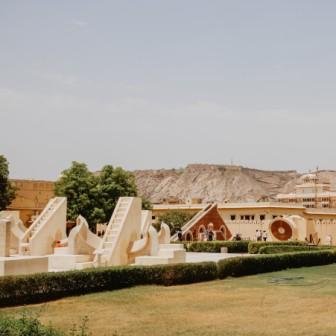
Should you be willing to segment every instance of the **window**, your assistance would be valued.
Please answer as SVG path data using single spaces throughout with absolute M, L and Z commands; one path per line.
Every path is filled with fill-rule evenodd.
M 231 215 L 230 218 L 233 222 L 236 218 L 236 215 Z
M 152 216 L 152 220 L 155 220 L 156 218 L 156 216 Z
M 265 215 L 260 215 L 260 219 L 261 221 L 265 220 Z

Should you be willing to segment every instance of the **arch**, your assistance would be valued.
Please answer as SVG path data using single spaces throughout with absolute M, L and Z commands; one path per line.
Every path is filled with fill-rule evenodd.
M 205 225 L 200 225 L 198 229 L 198 236 L 200 233 L 204 233 L 206 230 L 206 229 Z
M 270 230 L 273 236 L 278 240 L 282 241 L 286 241 L 292 238 L 293 234 L 293 230 L 291 225 L 288 221 L 283 218 L 276 218 L 270 225 Z
M 187 231 L 185 235 L 185 240 L 188 241 L 193 241 L 193 235 L 191 231 Z
M 227 241 L 227 231 L 225 226 L 223 224 L 220 228 L 220 232 L 221 231 L 225 241 L 226 239 Z

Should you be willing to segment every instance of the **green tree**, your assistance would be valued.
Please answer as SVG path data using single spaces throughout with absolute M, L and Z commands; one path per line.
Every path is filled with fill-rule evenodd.
M 144 196 L 142 196 L 142 209 L 145 210 L 152 210 L 153 208 L 151 201 L 146 197 Z
M 97 188 L 97 182 L 95 177 L 87 168 L 86 164 L 77 162 L 74 161 L 69 169 L 64 170 L 61 176 L 55 185 L 55 194 L 58 196 L 63 196 L 67 197 L 67 216 L 69 220 L 75 220 L 78 215 L 82 215 L 91 223 L 94 210 L 96 206 Z
M 97 200 L 98 208 L 102 209 L 104 213 L 104 218 L 103 222 L 107 222 L 110 218 L 113 212 L 119 197 L 126 196 L 137 196 L 137 190 L 133 174 L 130 173 L 119 167 L 114 168 L 114 167 L 110 165 L 105 165 L 102 169 L 98 177 L 97 189 L 97 193 L 98 197 Z
M 8 162 L 4 155 L 0 155 L 0 210 L 3 210 L 7 208 L 7 207 L 12 201 L 15 197 L 15 193 L 16 189 L 12 186 L 9 180 L 9 173 Z
M 109 164 L 103 167 L 99 174 L 92 174 L 84 163 L 72 162 L 71 167 L 63 172 L 60 178 L 56 183 L 55 190 L 56 195 L 67 197 L 68 207 L 68 220 L 75 220 L 78 215 L 84 216 L 88 221 L 90 228 L 94 230 L 96 223 L 101 223 L 108 222 L 113 212 L 119 197 L 126 196 L 137 196 L 137 190 L 134 176 L 120 167 L 115 168 Z M 149 201 L 143 201 L 145 207 L 150 207 Z
M 185 224 L 195 215 L 193 214 L 189 214 L 181 211 L 175 210 L 171 210 L 162 215 L 158 217 L 158 222 L 160 226 L 161 222 L 165 222 L 170 228 L 171 232 L 172 235 Z

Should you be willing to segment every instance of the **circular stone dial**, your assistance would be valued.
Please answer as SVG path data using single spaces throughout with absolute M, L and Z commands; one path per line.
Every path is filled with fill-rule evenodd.
M 291 238 L 293 233 L 291 226 L 286 222 L 282 220 L 275 220 L 271 225 L 271 231 L 274 237 L 279 240 L 281 241 L 285 241 Z

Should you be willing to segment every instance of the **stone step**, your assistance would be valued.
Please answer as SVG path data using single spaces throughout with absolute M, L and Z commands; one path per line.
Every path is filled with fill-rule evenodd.
M 120 231 L 119 228 L 112 227 L 114 228 L 110 228 L 112 229 L 108 231 L 108 235 L 115 235 Z
M 106 249 L 110 249 L 116 244 L 114 242 L 106 241 L 105 243 L 104 241 L 103 248 Z
M 93 268 L 94 267 L 94 263 L 92 262 L 85 262 L 81 263 L 76 263 L 75 268 L 77 270 L 81 270 L 89 268 Z
M 159 250 L 158 255 L 158 256 L 166 258 L 179 258 L 177 259 L 185 258 L 186 254 L 187 253 L 183 250 L 175 250 L 177 251 L 171 250 Z
M 166 250 L 185 250 L 183 244 L 160 244 L 159 247 L 159 249 Z
M 58 270 L 71 270 L 75 269 L 77 263 L 83 263 L 92 262 L 92 256 L 90 255 L 82 255 L 56 254 L 52 254 L 54 255 L 49 255 L 48 259 L 49 263 L 49 269 Z

